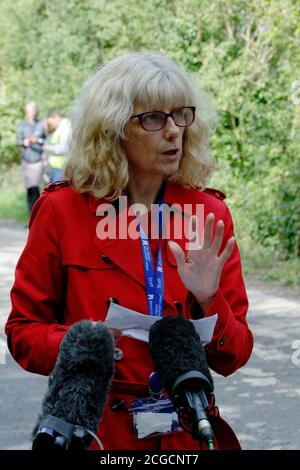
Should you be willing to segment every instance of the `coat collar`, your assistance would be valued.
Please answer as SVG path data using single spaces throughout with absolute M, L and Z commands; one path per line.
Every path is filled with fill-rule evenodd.
M 192 216 L 192 210 L 188 207 L 191 203 L 191 190 L 179 185 L 175 184 L 167 183 L 165 188 L 164 197 L 164 202 L 170 205 L 175 205 L 181 206 L 182 210 L 180 211 L 184 213 L 188 216 Z M 89 209 L 92 213 L 96 213 L 98 206 L 101 204 L 109 203 L 110 201 L 104 198 L 100 199 L 95 198 L 92 194 L 88 194 Z M 112 202 L 117 209 L 118 204 L 118 199 Z M 121 195 L 125 196 L 125 192 Z

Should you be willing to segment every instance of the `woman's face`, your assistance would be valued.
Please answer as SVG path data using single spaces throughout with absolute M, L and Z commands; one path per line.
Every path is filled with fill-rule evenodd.
M 176 125 L 170 115 L 164 127 L 157 131 L 148 131 L 143 129 L 138 118 L 130 119 L 126 127 L 128 139 L 123 141 L 122 145 L 127 155 L 130 170 L 141 175 L 166 176 L 173 174 L 178 169 L 182 154 L 184 128 Z M 136 106 L 132 115 L 153 111 L 145 106 Z M 158 110 L 167 113 L 174 111 L 177 107 L 171 109 L 160 109 Z

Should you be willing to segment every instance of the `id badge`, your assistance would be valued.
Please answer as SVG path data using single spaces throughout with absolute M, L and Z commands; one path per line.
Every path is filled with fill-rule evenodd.
M 165 395 L 163 395 L 158 399 L 151 397 L 145 397 L 134 400 L 130 403 L 129 410 L 132 417 L 134 432 L 138 439 L 142 439 L 150 437 L 160 436 L 166 434 L 180 432 L 182 429 L 179 424 L 178 417 L 173 405 L 169 398 Z

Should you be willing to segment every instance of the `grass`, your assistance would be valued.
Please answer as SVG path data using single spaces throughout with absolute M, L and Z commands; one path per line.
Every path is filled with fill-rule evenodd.
M 276 252 L 256 244 L 251 239 L 248 234 L 240 229 L 246 225 L 244 217 L 237 211 L 234 218 L 238 242 L 242 258 L 243 270 L 244 275 L 256 279 L 288 286 L 300 286 L 300 259 L 298 258 L 287 260 L 282 260 Z M 14 165 L 8 169 L 2 169 L 0 173 L 0 218 L 12 219 L 18 222 L 23 223 L 27 222 L 28 216 L 26 202 L 26 197 L 20 165 Z
M 254 249 L 251 249 L 247 241 L 241 240 L 239 244 L 242 259 L 243 271 L 244 275 L 258 280 L 267 281 L 281 285 L 288 286 L 300 286 L 300 259 L 298 258 L 285 260 L 279 259 L 275 253 L 263 247 L 256 245 Z
M 26 201 L 26 195 L 20 165 L 14 165 L 8 169 L 1 167 L 0 180 L 0 218 L 5 218 L 12 219 L 18 222 L 26 223 L 28 216 Z

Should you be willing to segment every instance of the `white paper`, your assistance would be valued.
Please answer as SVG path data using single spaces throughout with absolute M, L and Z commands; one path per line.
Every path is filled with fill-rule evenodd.
M 133 310 L 121 306 L 111 302 L 106 318 L 105 323 L 108 328 L 115 328 L 121 330 L 124 335 L 143 341 L 148 342 L 149 340 L 149 331 L 152 324 L 159 320 L 159 317 L 142 314 Z M 215 315 L 201 319 L 196 320 L 192 320 L 196 330 L 200 337 L 203 345 L 211 341 L 214 328 L 219 314 L 215 314 Z
M 202 344 L 204 345 L 210 342 L 212 338 L 215 325 L 218 318 L 218 314 L 216 314 L 202 319 L 194 320 L 190 320 L 192 321 L 197 332 L 201 339 Z

